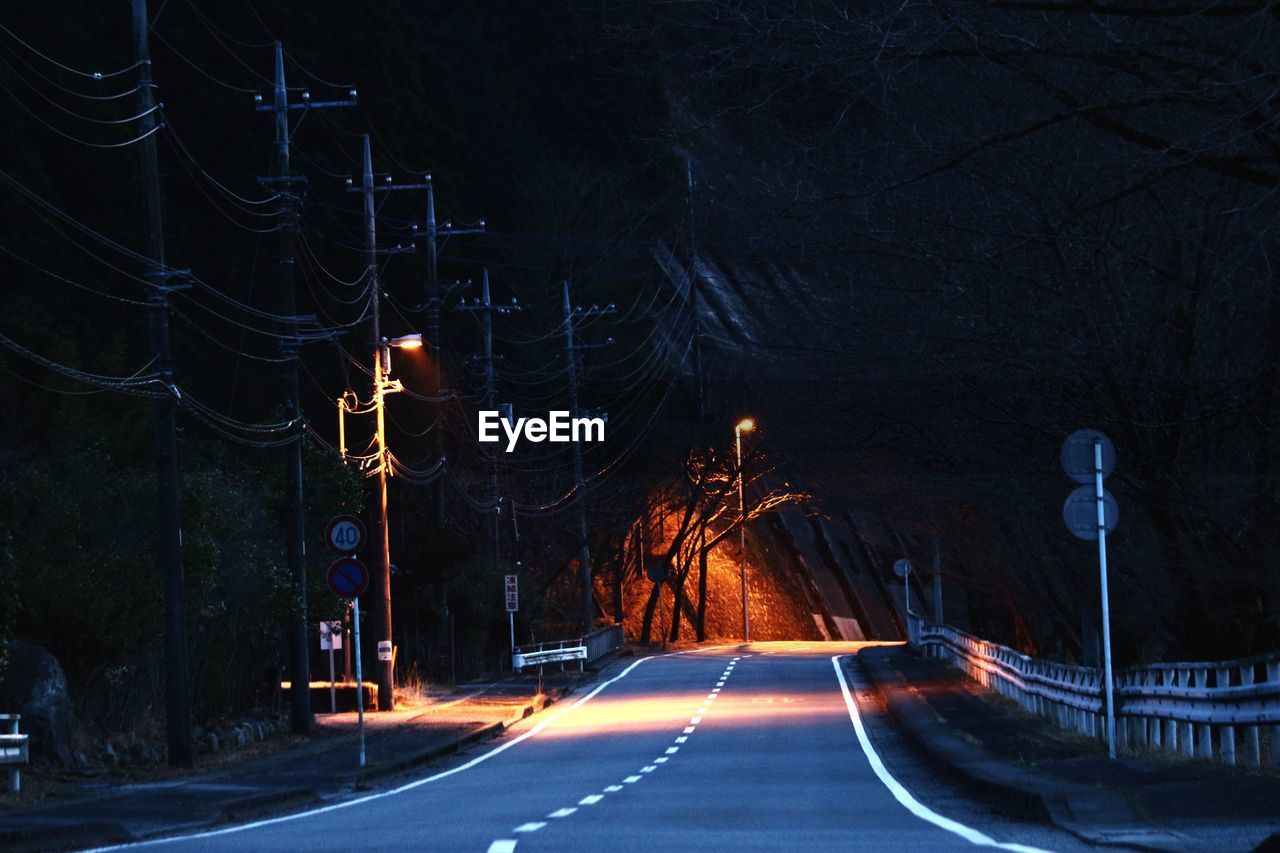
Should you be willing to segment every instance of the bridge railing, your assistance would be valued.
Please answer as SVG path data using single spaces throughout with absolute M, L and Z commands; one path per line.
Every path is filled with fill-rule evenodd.
M 582 643 L 587 649 L 587 662 L 593 662 L 622 647 L 625 641 L 622 626 L 617 624 L 597 629 L 586 634 L 582 638 Z
M 593 662 L 622 647 L 625 641 L 621 624 L 596 629 L 578 638 L 542 642 L 518 647 L 514 651 L 512 657 L 513 670 L 520 672 L 526 667 L 543 666 L 549 663 L 560 663 L 562 670 L 564 662 L 577 661 L 581 670 L 583 663 Z
M 1280 651 L 1270 654 L 1225 662 L 1153 664 L 1129 668 L 1115 673 L 1117 746 L 1135 751 L 1164 751 L 1185 757 L 1216 758 L 1225 764 L 1280 767 Z M 1020 704 L 1024 709 L 1055 721 L 1060 727 L 1105 740 L 1102 677 L 1099 669 L 1037 660 L 1006 647 L 944 625 L 926 622 L 913 617 L 912 644 L 927 655 L 951 662 L 972 679 Z

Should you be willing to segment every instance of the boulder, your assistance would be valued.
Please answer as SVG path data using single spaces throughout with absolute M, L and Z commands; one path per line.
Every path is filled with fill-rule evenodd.
M 55 762 L 63 766 L 71 766 L 75 760 L 72 739 L 77 725 L 63 669 L 55 657 L 46 648 L 16 640 L 9 643 L 9 663 L 0 679 L 0 713 L 18 713 L 22 715 L 20 730 L 30 735 L 31 757 Z

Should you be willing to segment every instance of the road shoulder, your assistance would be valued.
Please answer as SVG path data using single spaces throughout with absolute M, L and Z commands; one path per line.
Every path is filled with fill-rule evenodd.
M 972 683 L 944 662 L 923 658 L 902 647 L 867 649 L 845 662 L 864 675 L 889 718 L 918 751 L 941 772 L 960 781 L 969 794 L 1008 816 L 1052 824 L 1091 844 L 1162 850 L 1250 849 L 1280 828 L 1280 777 L 1208 766 L 1183 767 L 1167 761 L 1133 757 L 1110 763 L 1101 744 L 1052 730 L 1048 723 Z

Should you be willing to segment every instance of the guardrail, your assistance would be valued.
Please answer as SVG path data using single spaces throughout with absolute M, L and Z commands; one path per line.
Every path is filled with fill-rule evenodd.
M 542 666 L 548 663 L 561 663 L 578 660 L 580 670 L 585 662 L 594 662 L 622 646 L 625 641 L 621 625 L 614 625 L 594 630 L 578 638 L 532 644 L 515 648 L 512 657 L 513 669 L 518 672 L 529 666 Z
M 580 640 L 566 640 L 554 645 L 550 644 L 537 644 L 537 648 L 520 647 L 512 654 L 512 666 L 517 673 L 529 666 L 543 666 L 549 663 L 560 663 L 563 671 L 563 663 L 575 660 L 579 662 L 579 669 L 582 670 L 582 662 L 587 659 L 587 648 L 580 644 Z M 567 645 L 570 643 L 579 643 L 576 645 Z
M 1226 662 L 1153 664 L 1125 669 L 1115 673 L 1117 746 L 1136 751 L 1168 751 L 1184 757 L 1217 758 L 1224 764 L 1260 767 L 1264 762 L 1280 768 L 1280 652 Z M 949 661 L 974 680 L 1016 702 L 1026 710 L 1054 720 L 1060 727 L 1105 740 L 1102 676 L 1098 669 L 1036 660 L 1014 650 L 955 629 L 913 618 L 912 643 L 929 656 Z
M 9 766 L 8 777 L 10 790 L 14 792 L 20 791 L 20 765 L 29 763 L 29 736 L 18 732 L 21 714 L 0 714 L 0 727 L 7 729 L 6 733 L 0 735 L 0 764 Z
M 588 633 L 582 637 L 582 643 L 587 649 L 587 662 L 593 662 L 622 647 L 625 641 L 622 626 L 616 624 L 611 626 L 600 628 Z

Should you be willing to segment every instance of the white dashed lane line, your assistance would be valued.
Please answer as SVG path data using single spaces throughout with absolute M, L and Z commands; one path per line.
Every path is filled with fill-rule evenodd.
M 741 658 L 736 656 L 729 663 L 712 690 L 705 698 L 680 735 L 675 738 L 674 745 L 667 747 L 664 755 L 654 758 L 653 762 L 640 768 L 637 774 L 630 775 L 622 779 L 622 784 L 615 784 L 604 787 L 602 793 L 588 795 L 579 800 L 577 806 L 560 808 L 547 815 L 547 819 L 564 819 L 578 811 L 578 806 L 594 805 L 602 801 L 606 793 L 615 793 L 624 790 L 624 785 L 635 784 L 643 779 L 643 774 L 651 774 L 680 750 L 680 744 L 686 743 L 705 715 L 733 672 L 735 665 Z M 496 839 L 489 847 L 487 853 L 514 853 L 517 845 L 517 839 Z M 535 832 L 549 824 L 545 820 L 526 822 L 514 828 L 513 833 L 526 833 Z

